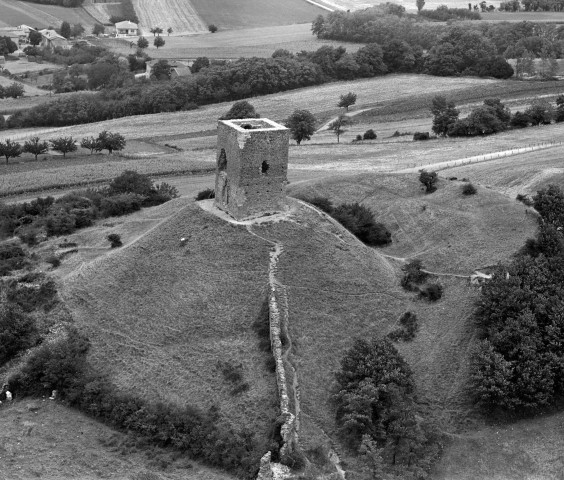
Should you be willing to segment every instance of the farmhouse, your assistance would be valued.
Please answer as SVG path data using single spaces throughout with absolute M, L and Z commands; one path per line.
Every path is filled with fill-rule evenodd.
M 44 29 L 39 31 L 42 36 L 41 47 L 45 47 L 52 50 L 57 47 L 60 47 L 64 49 L 70 49 L 71 45 L 66 38 L 58 34 L 54 30 Z
M 116 32 L 116 37 L 138 36 L 138 24 L 128 21 L 123 21 L 115 24 Z

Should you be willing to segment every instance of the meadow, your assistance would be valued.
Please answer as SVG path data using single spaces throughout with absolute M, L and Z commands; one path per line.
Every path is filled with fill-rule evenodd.
M 0 26 L 16 26 L 22 24 L 43 28 L 50 27 L 59 27 L 63 20 L 73 24 L 81 23 L 89 32 L 96 21 L 86 11 L 81 8 L 68 8 L 52 5 L 23 2 L 16 0 L 0 0 L 0 10 L 2 13 L 0 20 Z
M 214 34 L 209 34 L 181 36 L 164 36 L 166 45 L 158 49 L 152 43 L 152 34 L 148 37 L 150 45 L 147 50 L 152 58 L 179 59 L 193 59 L 203 56 L 218 59 L 237 59 L 241 57 L 270 57 L 275 50 L 283 48 L 293 52 L 304 50 L 315 50 L 324 45 L 338 46 L 343 45 L 351 52 L 358 50 L 361 44 L 347 43 L 328 40 L 320 40 L 311 35 L 310 24 L 295 24 L 295 25 L 249 28 L 237 30 L 221 30 Z M 93 43 L 99 43 L 117 53 L 128 55 L 131 51 L 130 41 L 126 40 L 108 38 L 106 39 L 93 39 Z

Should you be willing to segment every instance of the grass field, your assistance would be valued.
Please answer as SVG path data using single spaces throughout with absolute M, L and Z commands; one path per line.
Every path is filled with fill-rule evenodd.
M 237 426 L 250 428 L 261 442 L 266 441 L 267 433 L 278 413 L 275 376 L 265 366 L 268 354 L 258 349 L 259 340 L 252 327 L 265 297 L 269 247 L 250 235 L 243 227 L 236 227 L 204 212 L 190 200 L 184 199 L 146 211 L 145 215 L 164 220 L 137 239 L 133 239 L 121 249 L 98 259 L 64 278 L 62 293 L 77 323 L 92 341 L 91 361 L 102 370 L 108 370 L 112 379 L 120 389 L 129 390 L 151 401 L 163 401 L 179 405 L 194 405 L 207 410 L 213 403 L 219 407 L 227 422 Z M 108 249 L 105 235 L 110 232 L 128 230 L 129 225 L 95 228 L 78 233 L 80 246 Z M 225 381 L 218 365 L 219 361 L 242 365 L 245 382 L 249 383 L 249 390 L 236 395 L 231 394 L 232 385 Z M 190 239 L 186 245 L 179 243 L 182 236 Z
M 134 0 L 133 2 L 139 21 L 139 27 L 143 35 L 150 35 L 150 29 L 154 27 L 161 27 L 165 32 L 169 27 L 173 28 L 175 34 L 191 34 L 207 32 L 207 27 L 192 4 L 190 0 Z
M 38 88 L 28 84 L 21 81 L 16 82 L 24 85 L 24 96 L 42 96 L 49 95 L 49 91 Z M 6 87 L 14 83 L 14 80 L 8 78 L 0 75 L 0 86 Z
M 36 400 L 27 400 L 7 406 L 3 405 L 0 409 L 0 478 L 14 480 L 28 480 L 32 478 L 42 478 L 52 480 L 67 480 L 71 478 L 94 480 L 102 478 L 110 480 L 140 479 L 165 480 L 232 480 L 232 476 L 203 467 L 182 457 L 174 460 L 171 452 L 162 449 L 148 450 L 134 447 L 125 435 L 115 432 L 110 428 L 56 402 Z M 156 466 L 161 460 L 167 466 L 166 471 Z
M 278 0 L 240 0 L 236 2 L 229 0 L 191 0 L 192 4 L 206 25 L 215 24 L 221 30 L 274 26 L 301 23 L 310 23 L 319 15 L 328 12 L 303 0 L 286 0 L 282 3 Z
M 16 0 L 0 0 L 0 10 L 2 14 L 0 17 L 0 26 L 16 26 L 22 24 L 43 28 L 50 26 L 55 27 L 59 27 L 63 20 L 73 24 L 81 23 L 89 32 L 95 23 L 94 19 L 81 8 L 68 8 L 52 5 L 23 2 Z
M 363 45 L 359 44 L 317 39 L 311 35 L 310 25 L 305 24 L 290 25 L 229 30 L 220 31 L 212 35 L 170 36 L 164 36 L 166 45 L 158 49 L 152 45 L 152 40 L 148 49 L 152 58 L 193 59 L 203 56 L 219 59 L 237 59 L 241 57 L 270 57 L 277 48 L 284 48 L 293 52 L 298 52 L 302 50 L 314 50 L 324 45 L 345 46 L 349 52 L 354 52 Z M 94 39 L 93 43 L 98 42 L 115 52 L 127 55 L 132 51 L 128 40 L 110 39 Z

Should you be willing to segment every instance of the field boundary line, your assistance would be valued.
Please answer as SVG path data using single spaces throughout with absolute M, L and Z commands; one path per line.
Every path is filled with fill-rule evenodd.
M 334 12 L 336 10 L 326 5 L 323 5 L 312 0 L 305 0 L 306 2 L 323 9 L 330 12 Z
M 414 167 L 405 168 L 397 170 L 392 170 L 392 173 L 416 173 L 425 168 L 432 168 L 437 171 L 444 170 L 450 168 L 488 161 L 540 150 L 551 148 L 563 145 L 562 141 L 558 141 L 556 142 L 546 142 L 513 149 L 489 153 L 460 159 L 451 161 L 441 162 L 426 164 L 421 163 L 419 166 L 416 162 Z

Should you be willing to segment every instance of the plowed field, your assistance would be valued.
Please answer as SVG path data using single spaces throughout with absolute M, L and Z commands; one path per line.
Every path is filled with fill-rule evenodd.
M 133 3 L 140 21 L 139 26 L 143 35 L 150 34 L 150 29 L 154 27 L 159 27 L 166 31 L 170 26 L 173 30 L 174 34 L 190 34 L 207 32 L 207 27 L 192 4 L 187 0 L 135 0 Z

